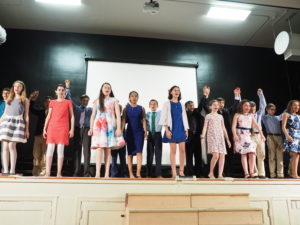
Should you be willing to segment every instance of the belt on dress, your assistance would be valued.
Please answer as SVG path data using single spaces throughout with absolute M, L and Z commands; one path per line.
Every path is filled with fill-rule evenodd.
M 253 129 L 249 128 L 241 127 L 236 127 L 236 129 L 247 130 L 251 131 Z

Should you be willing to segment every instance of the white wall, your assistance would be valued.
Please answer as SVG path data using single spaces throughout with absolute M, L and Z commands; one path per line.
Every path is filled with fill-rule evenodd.
M 134 90 L 139 93 L 139 100 L 138 104 L 142 105 L 146 111 L 149 111 L 149 99 L 155 99 L 159 101 L 159 109 L 166 100 L 167 102 L 168 93 L 168 89 L 174 85 L 179 86 L 181 90 L 183 103 L 189 100 L 193 100 L 196 106 L 198 104 L 197 97 L 196 68 L 169 66 L 153 65 L 141 64 L 94 61 L 89 61 L 88 63 L 87 80 L 86 93 L 91 97 L 90 106 L 94 100 L 98 98 L 101 85 L 105 82 L 110 83 L 115 96 L 123 107 L 128 103 L 128 98 L 129 92 Z M 163 155 L 162 164 L 170 164 L 169 159 L 169 144 L 163 144 Z M 143 153 L 143 162 L 145 165 L 146 159 L 146 141 L 145 141 Z M 94 157 L 92 154 L 92 162 L 94 161 Z M 177 162 L 178 160 L 178 154 L 177 156 Z

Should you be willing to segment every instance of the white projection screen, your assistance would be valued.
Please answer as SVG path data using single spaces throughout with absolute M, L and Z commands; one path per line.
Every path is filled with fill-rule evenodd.
M 116 62 L 98 61 L 88 61 L 86 92 L 91 99 L 90 106 L 92 106 L 93 101 L 98 98 L 101 85 L 105 82 L 110 83 L 115 96 L 123 107 L 128 103 L 128 98 L 129 92 L 134 90 L 139 93 L 139 99 L 138 104 L 144 107 L 147 113 L 149 110 L 149 99 L 156 99 L 159 104 L 159 108 L 160 110 L 164 102 L 168 100 L 168 89 L 174 85 L 180 86 L 182 97 L 182 102 L 184 103 L 189 100 L 192 100 L 197 108 L 198 103 L 197 96 L 196 67 L 193 67 L 170 66 Z M 163 144 L 162 157 L 162 164 L 170 165 L 169 152 L 169 144 Z M 143 164 L 146 164 L 146 158 L 147 152 L 146 148 L 147 144 L 145 139 L 143 154 Z M 92 151 L 91 162 L 95 162 L 95 151 Z M 177 164 L 179 163 L 177 153 Z M 135 158 L 133 163 L 136 163 Z

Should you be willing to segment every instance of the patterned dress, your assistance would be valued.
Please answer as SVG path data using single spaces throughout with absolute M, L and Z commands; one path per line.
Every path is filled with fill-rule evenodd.
M 287 151 L 291 152 L 300 153 L 300 116 L 298 115 L 292 114 L 288 114 L 290 115 L 287 121 L 286 127 L 289 135 L 293 138 L 293 141 L 289 143 L 287 139 L 284 140 L 284 149 Z
M 223 120 L 223 116 L 218 114 L 213 114 L 209 113 L 211 114 L 206 115 L 205 119 L 208 124 L 207 131 L 207 138 L 208 154 L 217 153 L 223 154 L 227 154 L 225 142 L 224 134 L 222 126 Z
M 125 142 L 123 137 L 122 136 L 118 137 L 114 136 L 117 128 L 117 123 L 115 113 L 115 102 L 118 100 L 114 97 L 104 98 L 104 103 L 105 111 L 103 112 L 100 111 L 100 107 L 99 102 L 100 101 L 96 100 L 97 107 L 97 111 L 93 126 L 93 134 L 91 142 L 91 147 L 92 149 L 103 148 L 109 148 L 116 149 L 121 147 L 125 145 Z
M 235 149 L 238 153 L 243 154 L 252 153 L 256 153 L 256 144 L 252 141 L 251 136 L 251 131 L 253 115 L 249 114 L 248 115 L 240 114 L 238 118 L 236 132 L 237 130 L 237 136 L 239 137 L 239 141 L 237 142 L 235 142 Z
M 24 104 L 21 104 L 19 99 L 14 98 L 10 104 L 6 104 L 7 110 L 3 120 L 0 125 L 0 141 L 9 141 L 16 142 L 25 143 L 28 141 L 25 137 L 25 122 L 23 118 L 25 109 Z

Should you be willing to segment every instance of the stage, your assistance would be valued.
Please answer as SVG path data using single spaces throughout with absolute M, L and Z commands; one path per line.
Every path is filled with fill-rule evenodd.
M 125 209 L 126 193 L 146 193 L 175 194 L 198 193 L 226 193 L 230 194 L 241 193 L 249 193 L 249 198 L 251 207 L 259 208 L 263 210 L 263 220 L 265 225 L 269 224 L 284 225 L 300 225 L 300 180 L 294 179 L 217 179 L 213 180 L 209 179 L 121 179 L 70 178 L 68 177 L 58 178 L 52 177 L 48 178 L 40 177 L 0 177 L 0 225 L 95 225 L 124 225 L 126 220 Z

